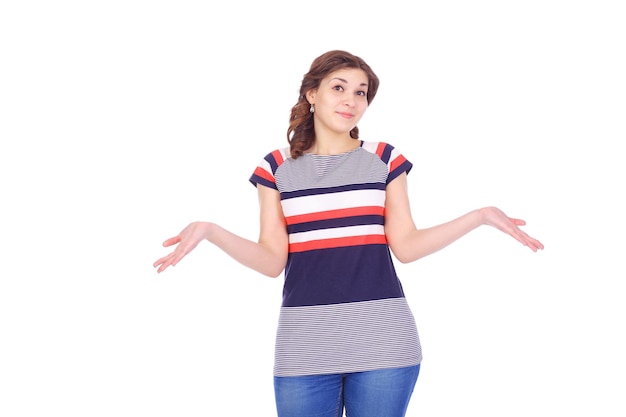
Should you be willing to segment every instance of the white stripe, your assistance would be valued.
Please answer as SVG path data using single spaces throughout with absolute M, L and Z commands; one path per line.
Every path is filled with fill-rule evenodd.
M 391 152 L 388 164 L 391 165 L 395 159 L 402 155 L 401 154 L 398 150 L 394 148 Z
M 325 211 L 349 208 L 355 207 L 355 203 L 358 207 L 369 206 L 384 206 L 385 190 L 354 190 L 320 195 L 306 196 L 283 200 L 282 199 L 283 211 L 291 216 Z
M 264 159 L 263 159 L 259 165 L 261 168 L 268 172 L 269 175 L 273 177 L 272 168 L 269 162 Z
M 288 158 L 289 158 L 291 154 L 289 153 L 291 152 L 289 147 L 287 147 L 279 149 L 279 153 L 280 153 L 284 161 Z
M 289 235 L 289 242 L 294 243 L 309 242 L 307 241 L 326 239 L 357 236 L 374 235 L 384 235 L 384 225 L 361 225 L 359 226 L 351 226 L 309 231 L 305 232 L 293 233 Z
M 374 154 L 375 154 L 377 149 L 379 145 L 379 142 L 374 142 L 364 141 L 361 147 L 368 151 Z

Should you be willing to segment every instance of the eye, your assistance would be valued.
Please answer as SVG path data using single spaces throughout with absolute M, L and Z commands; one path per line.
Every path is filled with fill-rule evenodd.
M 342 86 L 340 85 L 336 85 L 332 88 L 336 91 L 339 91 L 340 92 L 344 90 Z
M 366 96 L 367 94 L 367 92 L 365 91 L 359 91 L 358 90 L 357 95 L 362 96 Z

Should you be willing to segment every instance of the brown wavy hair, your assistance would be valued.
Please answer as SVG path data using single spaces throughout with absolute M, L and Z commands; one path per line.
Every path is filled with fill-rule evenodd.
M 379 84 L 379 79 L 367 63 L 361 58 L 345 51 L 339 50 L 334 50 L 322 54 L 313 61 L 309 70 L 304 76 L 301 86 L 297 103 L 292 107 L 287 132 L 287 139 L 290 145 L 291 157 L 295 159 L 300 156 L 313 145 L 315 139 L 313 115 L 310 111 L 310 105 L 306 98 L 306 93 L 319 87 L 321 80 L 329 74 L 340 69 L 349 68 L 361 69 L 367 74 L 368 82 L 367 101 L 369 105 L 375 97 Z M 354 139 L 358 139 L 359 135 L 358 127 L 355 126 L 350 132 L 350 136 Z

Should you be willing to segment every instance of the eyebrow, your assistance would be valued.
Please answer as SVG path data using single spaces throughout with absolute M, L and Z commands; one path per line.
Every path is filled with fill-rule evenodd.
M 335 77 L 332 79 L 328 81 L 338 80 L 343 82 L 347 84 L 348 82 L 348 81 L 342 78 L 338 77 Z M 368 83 L 361 83 L 360 86 L 368 86 Z

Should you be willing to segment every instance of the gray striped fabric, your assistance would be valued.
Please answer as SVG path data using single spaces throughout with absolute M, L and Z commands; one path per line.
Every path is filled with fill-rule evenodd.
M 280 316 L 274 372 L 275 376 L 293 376 L 326 373 L 342 373 L 387 368 L 411 366 L 420 363 L 422 358 L 421 349 L 414 319 L 405 298 L 388 299 L 329 305 L 294 307 L 283 307 Z

